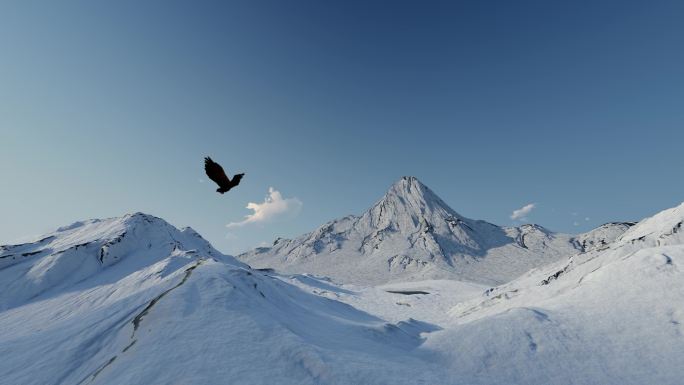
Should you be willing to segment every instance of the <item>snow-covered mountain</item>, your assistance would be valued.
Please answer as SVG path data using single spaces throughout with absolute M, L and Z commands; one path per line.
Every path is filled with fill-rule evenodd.
M 345 304 L 305 292 L 294 286 L 249 268 L 231 257 L 220 254 L 191 229 L 178 230 L 161 219 L 139 213 L 118 218 L 84 221 L 62 228 L 33 243 L 1 247 L 0 255 L 0 384 L 264 384 L 379 383 L 396 375 L 436 384 L 445 379 L 428 371 L 416 374 L 412 367 L 435 367 L 424 355 L 409 353 L 424 340 L 418 334 L 432 330 L 432 326 L 412 320 L 392 324 Z
M 614 224 L 569 241 L 585 249 L 532 270 L 501 286 L 491 287 L 469 282 L 438 280 L 394 283 L 375 287 L 341 284 L 304 274 L 283 275 L 253 269 L 231 257 L 221 254 L 191 229 L 178 230 L 161 219 L 139 213 L 117 218 L 77 222 L 24 245 L 0 246 L 0 384 L 436 384 L 547 384 L 680 384 L 684 374 L 684 269 L 683 204 L 635 224 Z M 527 225 L 517 233 L 528 250 L 537 246 L 527 234 L 544 231 Z M 449 214 L 469 225 L 481 223 Z
M 32 243 L 0 246 L 0 311 L 41 298 L 51 292 L 58 292 L 93 278 L 105 282 L 115 280 L 167 257 L 183 254 L 225 259 L 236 266 L 246 266 L 231 257 L 223 256 L 189 226 L 181 231 L 158 218 L 140 213 L 134 213 L 120 218 L 87 220 L 62 227 Z
M 533 268 L 612 241 L 629 227 L 628 223 L 607 224 L 591 232 L 577 236 L 550 232 L 539 225 L 525 225 L 518 227 L 500 227 L 484 221 L 469 219 L 458 214 L 415 177 L 401 177 L 378 202 L 360 216 L 349 216 L 329 222 L 312 232 L 291 240 L 277 238 L 272 247 L 256 249 L 236 257 L 252 266 L 260 268 L 273 268 L 285 272 L 304 272 L 327 276 L 343 282 L 363 284 L 375 284 L 397 281 L 429 279 L 455 279 L 490 284 L 507 282 Z

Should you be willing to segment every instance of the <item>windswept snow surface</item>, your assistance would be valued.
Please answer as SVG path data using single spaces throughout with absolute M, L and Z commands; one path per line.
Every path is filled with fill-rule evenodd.
M 0 384 L 259 384 L 382 383 L 392 379 L 400 383 L 441 383 L 448 381 L 433 361 L 430 352 L 415 349 L 424 341 L 420 334 L 435 328 L 431 325 L 409 320 L 394 324 L 340 302 L 306 292 L 281 280 L 248 268 L 231 257 L 221 255 L 192 230 L 179 231 L 160 219 L 141 213 L 119 218 L 81 222 L 59 230 L 34 243 L 2 247 L 0 257 L 4 264 L 0 270 L 2 289 L 0 321 Z
M 468 383 L 483 384 L 495 383 L 664 384 L 681 384 L 684 374 L 684 239 L 681 232 L 684 210 L 684 204 L 641 221 L 604 249 L 596 249 L 530 272 L 517 280 L 488 291 L 484 296 L 460 303 L 450 311 L 456 326 L 430 338 L 425 347 L 445 351 L 456 345 L 468 348 L 466 353 L 462 350 L 451 350 L 448 361 L 451 369 L 473 380 Z
M 231 257 L 220 254 L 191 229 L 178 230 L 161 219 L 138 213 L 120 218 L 80 222 L 61 229 L 33 243 L 0 247 L 0 331 L 0 384 L 482 384 L 681 384 L 684 373 L 684 239 L 681 232 L 684 204 L 642 221 L 623 233 L 595 234 L 583 251 L 536 268 L 501 286 L 450 280 L 403 281 L 374 286 L 354 284 L 320 276 L 254 270 Z
M 594 231 L 576 236 L 552 232 L 540 226 L 530 224 L 517 227 L 500 227 L 484 221 L 466 218 L 455 212 L 431 190 L 414 177 L 401 177 L 376 204 L 360 216 L 350 216 L 329 222 L 316 230 L 292 240 L 277 239 L 272 247 L 256 249 L 236 257 L 256 268 L 271 268 L 290 273 L 307 273 L 328 276 L 342 282 L 369 285 L 408 280 L 447 279 L 462 280 L 491 285 L 507 282 L 536 267 L 613 240 L 628 228 L 628 224 L 607 224 Z

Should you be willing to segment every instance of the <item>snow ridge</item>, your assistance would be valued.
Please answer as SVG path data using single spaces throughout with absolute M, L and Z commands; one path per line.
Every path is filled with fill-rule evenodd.
M 69 286 L 87 279 L 118 264 L 125 264 L 124 273 L 151 265 L 173 254 L 194 254 L 218 258 L 237 266 L 246 266 L 233 258 L 225 256 L 216 250 L 205 240 L 190 228 L 179 230 L 159 218 L 141 213 L 133 213 L 119 218 L 97 219 L 77 222 L 68 226 L 62 227 L 33 243 L 0 246 L 0 309 L 10 308 L 19 304 L 24 304 L 28 300 L 39 299 L 40 295 L 52 289 Z
M 179 230 L 159 218 L 137 212 L 120 218 L 82 221 L 61 228 L 34 243 L 0 246 L 0 255 L 4 261 L 0 273 L 0 328 L 11 332 L 0 335 L 0 384 L 129 384 L 174 383 L 193 384 L 222 383 L 229 377 L 231 383 L 270 384 L 287 383 L 316 384 L 333 380 L 342 383 L 381 382 L 381 372 L 392 372 L 403 378 L 416 378 L 427 383 L 444 382 L 443 374 L 424 355 L 409 353 L 425 341 L 422 335 L 437 329 L 432 325 L 411 320 L 390 323 L 340 302 L 308 293 L 271 275 L 250 269 L 232 257 L 221 254 L 191 229 Z M 410 368 L 426 366 L 433 370 L 414 374 Z

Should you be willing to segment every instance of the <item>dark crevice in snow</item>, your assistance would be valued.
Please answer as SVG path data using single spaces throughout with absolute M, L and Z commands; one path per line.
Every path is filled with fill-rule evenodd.
M 578 285 L 581 284 L 584 279 L 593 273 L 601 268 L 603 266 L 599 266 L 595 268 L 588 273 L 584 275 L 581 277 L 580 278 L 577 283 Z
M 406 291 L 392 290 L 388 290 L 385 292 L 396 294 L 408 295 L 431 294 L 428 292 L 416 290 L 414 291 Z
M 669 236 L 671 236 L 679 232 L 681 229 L 684 222 L 684 221 L 680 221 L 673 227 L 669 233 L 662 234 L 660 237 L 661 238 L 665 238 Z
M 550 276 L 545 279 L 541 281 L 540 285 L 547 285 L 552 281 L 558 279 L 560 275 L 561 275 L 567 271 L 570 265 L 566 265 L 564 268 L 556 272 Z
M 528 340 L 528 346 L 530 350 L 530 351 L 535 352 L 537 351 L 538 345 L 535 341 L 531 334 L 529 332 L 525 332 L 525 335 Z
M 54 236 L 50 236 L 43 238 L 35 242 L 24 243 L 20 244 L 10 245 L 1 245 L 0 248 L 0 252 L 28 246 L 37 245 L 51 241 L 56 237 Z
M 107 362 L 94 372 L 90 378 L 90 382 L 94 381 L 97 376 L 100 373 L 108 366 L 112 364 L 117 358 L 117 356 L 114 356 L 107 361 Z
M 125 353 L 133 346 L 137 343 L 137 339 L 135 339 L 135 334 L 139 327 L 144 316 L 148 314 L 152 307 L 162 298 L 170 292 L 184 284 L 189 278 L 193 270 L 199 266 L 204 261 L 200 260 L 194 265 L 185 270 L 185 274 L 180 282 L 172 287 L 166 290 L 150 301 L 148 305 L 139 313 L 134 318 L 132 322 L 134 329 L 131 337 L 132 341 L 122 349 L 121 353 Z M 93 374 L 87 377 L 78 384 L 81 384 L 89 378 L 91 382 L 108 366 L 114 362 L 118 356 L 115 355 L 104 364 L 97 369 Z
M 191 275 L 193 270 L 199 266 L 202 262 L 202 259 L 194 265 L 190 267 L 185 270 L 185 275 L 179 283 L 163 292 L 159 295 L 150 301 L 149 303 L 132 321 L 134 328 L 131 338 L 134 338 L 135 333 L 138 329 L 141 322 L 144 316 L 147 315 L 153 306 L 166 295 L 173 290 L 179 287 L 185 283 Z
M 122 351 L 124 353 L 130 349 L 137 341 L 137 339 L 132 341 L 131 342 L 131 343 L 125 347 Z

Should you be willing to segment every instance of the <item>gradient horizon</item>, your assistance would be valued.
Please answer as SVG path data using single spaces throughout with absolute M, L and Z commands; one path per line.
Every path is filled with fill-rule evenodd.
M 164 218 L 176 226 L 191 226 L 221 251 L 234 254 L 277 238 L 298 236 L 330 220 L 367 209 L 402 175 L 416 176 L 461 215 L 510 226 L 512 212 L 534 202 L 525 218 L 555 231 L 578 233 L 611 221 L 638 220 L 684 201 L 684 181 L 679 170 L 684 134 L 684 2 L 602 1 L 553 2 L 524 1 L 394 2 L 239 1 L 229 2 L 118 2 L 114 3 L 9 1 L 0 4 L 0 170 L 0 245 L 33 236 L 81 219 L 117 216 L 137 210 Z M 226 224 L 244 222 L 247 202 L 262 202 L 271 188 L 301 203 L 297 213 L 285 213 L 272 223 L 251 223 L 226 229 Z M 203 173 L 203 156 L 210 156 L 230 173 L 247 173 L 239 187 L 221 197 Z

